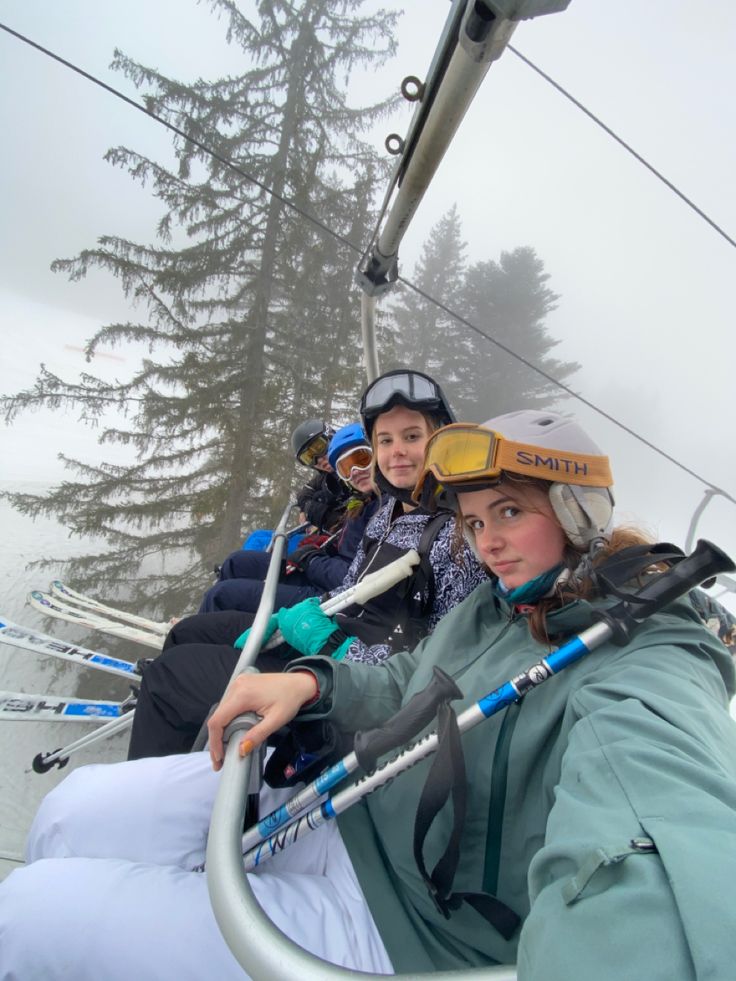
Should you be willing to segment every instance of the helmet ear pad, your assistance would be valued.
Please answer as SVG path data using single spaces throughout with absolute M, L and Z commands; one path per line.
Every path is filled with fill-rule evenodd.
M 549 499 L 554 512 L 566 536 L 575 547 L 586 549 L 595 539 L 608 538 L 613 515 L 614 497 L 608 488 L 588 487 L 559 483 L 553 483 L 549 490 Z

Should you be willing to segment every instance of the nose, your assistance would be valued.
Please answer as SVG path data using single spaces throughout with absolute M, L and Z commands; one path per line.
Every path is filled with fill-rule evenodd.
M 475 542 L 477 550 L 484 556 L 493 556 L 497 554 L 503 546 L 503 539 L 497 528 L 492 523 L 486 523 L 482 529 L 475 531 Z

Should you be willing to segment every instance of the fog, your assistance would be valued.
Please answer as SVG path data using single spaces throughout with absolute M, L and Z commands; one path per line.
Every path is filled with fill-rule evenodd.
M 560 342 L 555 354 L 583 365 L 572 384 L 583 396 L 715 485 L 734 495 L 736 473 L 726 427 L 734 359 L 732 282 L 736 271 L 736 251 L 606 135 L 508 51 L 492 67 L 401 248 L 401 272 L 409 277 L 429 228 L 456 202 L 472 260 L 491 258 L 523 244 L 535 247 L 561 300 L 548 325 Z M 130 315 L 116 281 L 99 273 L 73 284 L 48 269 L 54 258 L 71 257 L 105 233 L 151 241 L 159 208 L 149 192 L 101 159 L 109 146 L 124 145 L 170 161 L 170 138 L 160 125 L 6 33 L 0 32 L 2 151 L 0 162 L 3 218 L 0 228 L 0 314 L 3 332 L 3 386 L 6 394 L 32 384 L 40 361 L 69 379 L 89 368 L 80 349 L 98 325 Z M 573 1 L 567 12 L 520 24 L 511 42 L 617 131 L 731 234 L 736 236 L 734 106 L 736 11 L 729 0 L 712 0 L 707 17 L 693 18 L 692 7 L 676 0 Z M 0 20 L 138 99 L 132 85 L 107 69 L 115 47 L 184 81 L 239 70 L 238 55 L 224 43 L 224 27 L 204 5 L 181 0 L 131 0 L 123 4 L 76 0 L 54 3 L 2 0 Z M 620 518 L 642 524 L 661 537 L 683 544 L 691 516 L 707 486 L 570 398 L 559 405 L 576 412 L 612 458 Z M 37 413 L 23 417 L 0 435 L 1 477 L 12 480 L 56 480 L 63 474 L 58 451 L 92 460 L 117 458 L 69 413 Z M 406 74 L 424 75 L 447 11 L 445 0 L 417 0 L 404 4 L 397 58 L 377 75 L 355 79 L 355 101 L 384 97 Z M 697 531 L 736 554 L 735 504 L 719 496 L 706 511 Z M 91 370 L 109 377 L 124 376 L 141 354 L 127 348 L 96 358 Z M 374 135 L 378 147 L 388 131 L 404 132 L 412 110 L 407 104 Z M 493 357 L 493 346 L 480 341 L 479 357 Z

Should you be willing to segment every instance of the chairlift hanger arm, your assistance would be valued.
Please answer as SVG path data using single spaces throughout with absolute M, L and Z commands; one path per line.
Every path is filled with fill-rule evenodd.
M 357 270 L 357 282 L 368 296 L 376 296 L 390 289 L 398 275 L 398 249 L 400 242 L 466 111 L 492 62 L 499 58 L 509 41 L 518 21 L 565 10 L 571 0 L 452 0 L 452 6 L 425 82 L 419 89 L 420 100 L 405 141 L 398 140 L 401 155 L 396 167 L 389 190 L 389 196 L 398 188 L 395 199 L 381 231 L 377 232 Z

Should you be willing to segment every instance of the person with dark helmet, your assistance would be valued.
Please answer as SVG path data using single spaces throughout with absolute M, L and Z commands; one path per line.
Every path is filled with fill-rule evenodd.
M 337 477 L 328 459 L 329 444 L 335 433 L 334 428 L 322 419 L 308 419 L 299 425 L 292 434 L 291 441 L 294 456 L 299 464 L 317 471 L 297 494 L 297 503 L 300 509 L 301 521 L 308 521 L 315 529 L 329 534 L 341 526 L 344 517 L 345 505 L 349 496 L 344 484 Z
M 382 503 L 368 523 L 354 559 L 342 583 L 328 594 L 336 597 L 368 574 L 385 566 L 415 548 L 422 558 L 411 576 L 360 606 L 354 604 L 331 618 L 322 613 L 316 595 L 279 611 L 282 617 L 288 608 L 302 625 L 299 632 L 310 652 L 378 665 L 398 650 L 413 646 L 437 625 L 441 618 L 487 577 L 466 541 L 455 542 L 450 511 L 434 516 L 411 500 L 411 492 L 421 471 L 425 445 L 433 432 L 455 418 L 438 383 L 421 372 L 403 369 L 386 373 L 366 387 L 361 404 L 362 421 L 373 452 L 373 480 L 384 492 Z M 189 629 L 185 620 L 169 634 L 176 646 L 169 646 L 144 673 L 128 758 L 184 752 L 190 748 L 212 705 L 221 697 L 245 642 L 252 615 L 234 612 L 209 615 L 206 638 L 199 634 L 197 643 L 180 643 L 180 631 Z M 292 658 L 306 651 L 290 642 L 260 656 L 256 666 L 265 671 L 282 670 Z M 265 640 L 274 630 L 275 614 Z

